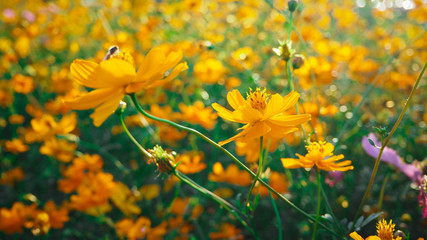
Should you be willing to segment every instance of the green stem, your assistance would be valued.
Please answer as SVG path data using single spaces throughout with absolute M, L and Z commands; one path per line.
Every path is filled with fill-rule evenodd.
M 384 196 L 386 183 L 387 183 L 390 175 L 391 174 L 387 174 L 387 175 L 384 180 L 381 188 L 380 195 L 378 203 L 378 210 L 380 211 L 381 209 Z
M 251 227 L 241 218 L 239 214 L 243 214 L 237 209 L 232 205 L 225 200 L 213 193 L 203 187 L 199 185 L 187 176 L 181 173 L 175 169 L 173 173 L 176 177 L 178 177 L 181 181 L 186 183 L 194 189 L 199 192 L 213 200 L 219 204 L 230 213 L 235 216 L 244 227 L 257 239 L 259 239 L 259 238 L 255 233 Z
M 228 156 L 240 167 L 249 173 L 253 177 L 257 176 L 249 168 L 240 161 L 232 154 L 227 150 L 215 142 L 198 131 L 194 129 L 183 126 L 168 120 L 156 117 L 149 114 L 143 110 L 138 101 L 135 94 L 130 94 L 131 98 L 137 109 L 141 114 L 151 119 L 165 123 L 166 123 L 181 130 L 187 131 L 200 137 L 204 140 L 210 144 L 223 152 Z M 314 218 L 303 210 L 298 207 L 293 203 L 285 197 L 279 193 L 268 184 L 261 179 L 257 180 L 268 189 L 279 197 L 283 201 L 289 205 L 292 208 L 310 220 L 315 221 L 315 218 Z M 344 238 L 337 233 L 333 231 L 323 224 L 319 223 L 320 226 L 330 233 L 342 239 Z
M 384 141 L 380 149 L 380 151 L 375 163 L 371 177 L 367 188 L 358 208 L 358 209 L 353 220 L 353 224 L 351 228 L 351 230 L 353 230 L 355 223 L 355 222 L 361 211 L 364 204 L 367 199 L 378 169 L 381 157 L 386 146 L 390 140 L 401 121 L 405 113 L 408 108 L 418 86 L 425 71 L 427 66 L 427 62 L 426 62 L 412 89 L 407 101 L 402 111 L 401 112 L 399 117 L 388 136 Z
M 131 140 L 139 149 L 143 154 L 149 158 L 153 157 L 152 156 L 145 148 L 141 146 L 138 142 L 129 131 L 125 124 L 123 117 L 123 113 L 122 112 L 118 112 L 119 116 L 121 125 L 123 128 L 125 132 Z
M 253 190 L 255 186 L 257 181 L 258 181 L 260 173 L 262 172 L 263 164 L 263 136 L 261 136 L 260 139 L 260 147 L 259 158 L 258 169 L 255 177 L 253 182 L 251 186 L 247 197 L 245 206 L 248 207 L 249 207 L 249 200 Z
M 282 227 L 282 223 L 279 211 L 275 202 L 274 198 L 272 196 L 270 190 L 269 192 L 269 196 L 272 203 L 275 214 L 277 219 L 278 235 L 278 239 L 281 240 L 283 239 Z
M 329 203 L 327 196 L 325 192 L 322 184 L 320 184 L 320 185 L 322 196 L 324 199 L 325 205 L 328 212 L 329 212 L 333 219 L 335 226 L 336 224 L 337 229 L 342 230 L 341 225 L 340 226 L 339 222 L 334 214 L 332 209 Z
M 320 216 L 321 198 L 321 176 L 320 171 L 317 171 L 317 176 L 318 180 L 317 185 L 318 183 L 318 195 L 317 204 L 316 219 L 313 232 L 312 239 L 312 240 L 316 239 L 317 228 L 318 226 Z

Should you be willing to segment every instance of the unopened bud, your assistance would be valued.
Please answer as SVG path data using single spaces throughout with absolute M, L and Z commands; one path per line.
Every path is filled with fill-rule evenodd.
M 154 148 L 149 150 L 149 151 L 152 155 L 152 157 L 149 161 L 155 163 L 158 168 L 159 172 L 164 172 L 168 174 L 172 173 L 174 170 L 176 165 L 175 163 L 175 159 L 173 155 L 162 149 L 162 147 L 158 145 L 157 144 Z
M 296 54 L 292 59 L 292 63 L 293 69 L 297 69 L 301 68 L 304 64 L 305 60 L 304 56 L 299 54 Z
M 296 50 L 292 49 L 292 43 L 290 40 L 282 42 L 283 41 L 279 41 L 280 46 L 277 48 L 273 48 L 273 51 L 285 61 L 287 61 L 291 58 L 295 51 Z
M 298 5 L 298 1 L 296 0 L 288 0 L 288 7 L 290 12 L 294 12 L 296 9 Z
M 392 239 L 396 238 L 397 240 L 397 237 L 401 237 L 402 239 L 406 239 L 407 238 L 405 233 L 403 231 L 399 230 L 397 230 L 394 234 L 394 238 Z

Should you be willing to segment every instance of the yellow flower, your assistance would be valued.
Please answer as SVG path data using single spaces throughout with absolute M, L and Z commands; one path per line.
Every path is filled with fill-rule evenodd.
M 220 146 L 240 138 L 247 140 L 264 136 L 274 138 L 282 138 L 287 134 L 299 130 L 296 126 L 309 121 L 311 116 L 308 114 L 292 115 L 288 115 L 285 111 L 293 107 L 298 100 L 299 94 L 295 92 L 292 92 L 285 97 L 275 94 L 271 96 L 264 91 L 258 88 L 254 91 L 250 90 L 246 100 L 245 100 L 238 90 L 234 90 L 228 93 L 227 98 L 228 102 L 234 110 L 233 112 L 228 110 L 216 103 L 212 103 L 212 107 L 217 111 L 219 116 L 227 120 L 247 124 L 242 127 L 243 131 L 242 131 L 233 137 L 225 141 L 219 142 Z
M 199 151 L 200 152 L 194 151 L 189 151 L 191 152 L 186 152 L 177 156 L 176 161 L 176 162 L 180 164 L 178 166 L 178 170 L 185 174 L 192 174 L 197 173 L 205 169 L 207 165 L 203 162 L 204 156 L 203 152 Z
M 187 106 L 185 104 L 181 103 L 179 105 L 180 111 L 181 109 L 182 114 L 178 116 L 179 119 L 188 122 L 192 124 L 199 124 L 203 126 L 204 128 L 209 129 L 213 129 L 216 123 L 217 115 L 217 114 L 213 112 L 211 108 L 205 108 L 205 106 L 202 101 L 195 101 L 193 105 Z
M 139 196 L 139 192 L 133 191 L 126 185 L 121 182 L 117 182 L 115 187 L 113 190 L 113 194 L 111 195 L 111 199 L 116 206 L 126 215 L 129 216 L 133 214 L 138 215 L 141 213 L 141 209 L 136 205 L 137 195 L 135 194 L 136 192 Z
M 131 219 L 125 218 L 115 224 L 116 231 L 118 235 L 122 237 L 124 236 L 128 239 L 132 240 L 139 239 L 143 239 L 147 236 L 145 235 L 150 232 L 151 228 L 151 221 L 147 218 L 140 216 L 135 222 Z
M 218 182 L 226 182 L 231 184 L 235 184 L 241 186 L 249 186 L 251 183 L 251 177 L 249 173 L 243 170 L 241 172 L 236 164 L 230 164 L 225 170 L 220 162 L 216 162 L 213 166 L 212 174 L 211 172 L 208 177 L 209 181 Z
M 377 226 L 377 236 L 370 236 L 365 239 L 366 240 L 401 240 L 403 239 L 399 236 L 395 238 L 393 238 L 393 234 L 395 229 L 395 224 L 392 223 L 392 219 L 388 224 L 384 219 L 378 222 L 376 228 Z M 357 232 L 352 232 L 349 236 L 355 240 L 364 240 L 364 238 L 360 236 Z
M 335 156 L 333 154 L 334 147 L 331 143 L 322 142 L 314 142 L 307 146 L 308 153 L 304 156 L 296 154 L 300 159 L 282 158 L 282 163 L 285 168 L 312 168 L 315 164 L 319 170 L 321 169 L 327 171 L 345 171 L 352 170 L 351 161 L 349 160 L 345 160 L 340 162 L 336 162 L 344 158 L 342 154 Z
M 17 153 L 25 152 L 29 150 L 29 146 L 24 144 L 24 142 L 20 139 L 14 139 L 10 141 L 8 139 L 5 143 L 4 150 L 6 152 L 10 152 L 14 154 L 19 154 Z
M 138 92 L 142 90 L 159 86 L 169 81 L 188 68 L 186 63 L 177 64 L 182 58 L 182 51 L 172 52 L 166 55 L 166 51 L 162 48 L 158 47 L 151 50 L 144 59 L 137 72 L 135 69 L 134 60 L 130 55 L 124 52 L 118 52 L 118 47 L 111 47 L 107 55 L 107 60 L 100 63 L 78 59 L 72 63 L 70 69 L 75 81 L 84 86 L 96 89 L 73 100 L 65 100 L 66 105 L 73 109 L 82 110 L 96 108 L 91 117 L 95 126 L 99 126 L 115 111 L 125 94 Z M 163 76 L 169 73 L 167 78 Z M 168 72 L 173 69 L 170 73 Z
M 34 89 L 34 82 L 32 77 L 21 75 L 23 74 L 17 74 L 12 78 L 11 83 L 15 92 L 25 94 L 31 93 Z

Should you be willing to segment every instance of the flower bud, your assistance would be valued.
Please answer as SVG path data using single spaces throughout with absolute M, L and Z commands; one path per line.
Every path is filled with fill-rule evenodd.
M 152 155 L 152 157 L 149 162 L 151 163 L 151 162 L 155 163 L 158 168 L 159 171 L 162 172 L 169 174 L 173 172 L 176 166 L 175 161 L 175 159 L 173 155 L 162 149 L 162 147 L 158 145 L 157 145 L 153 147 L 155 148 L 149 150 L 149 151 Z
M 288 0 L 288 7 L 290 12 L 294 12 L 296 9 L 298 5 L 298 1 L 296 0 Z
M 297 54 L 293 57 L 292 62 L 293 69 L 297 69 L 301 68 L 304 64 L 305 60 L 304 56 L 299 54 Z
M 285 61 L 287 61 L 291 58 L 295 51 L 296 50 L 292 49 L 292 43 L 290 40 L 282 42 L 283 41 L 279 41 L 280 46 L 277 48 L 273 48 L 273 51 Z

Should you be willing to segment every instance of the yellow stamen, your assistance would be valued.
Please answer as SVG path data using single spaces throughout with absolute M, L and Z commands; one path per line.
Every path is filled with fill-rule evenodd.
M 266 108 L 268 97 L 269 99 L 270 94 L 266 93 L 266 89 L 262 90 L 260 88 L 256 88 L 255 92 L 251 89 L 250 88 L 250 93 L 247 93 L 247 97 L 246 100 L 251 104 L 252 108 L 259 110 L 263 110 Z

